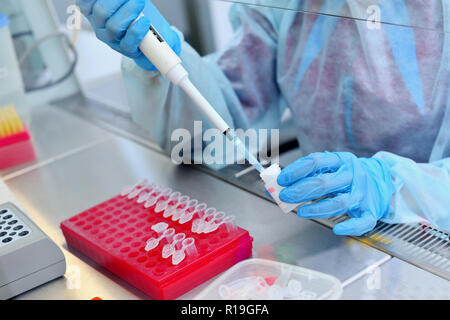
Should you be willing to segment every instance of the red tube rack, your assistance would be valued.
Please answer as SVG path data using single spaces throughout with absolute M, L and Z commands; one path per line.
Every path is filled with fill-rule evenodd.
M 69 246 L 76 249 L 107 269 L 154 299 L 174 299 L 229 268 L 235 264 L 251 256 L 253 240 L 247 231 L 238 227 L 229 232 L 225 225 L 221 225 L 218 230 L 208 234 L 199 234 L 191 232 L 192 221 L 182 224 L 163 217 L 163 212 L 155 213 L 155 205 L 148 208 L 132 199 L 119 195 L 71 218 L 61 223 L 61 228 Z M 150 227 L 160 222 L 165 222 L 178 233 L 185 233 L 186 237 L 194 237 L 198 254 L 187 258 L 178 265 L 172 265 L 171 259 L 163 259 L 162 254 L 163 245 L 167 243 L 164 239 L 158 247 L 149 252 L 145 251 L 146 240 L 158 235 Z
M 23 132 L 6 137 L 0 139 L 0 169 L 4 169 L 34 160 L 36 157 L 31 138 L 26 128 Z

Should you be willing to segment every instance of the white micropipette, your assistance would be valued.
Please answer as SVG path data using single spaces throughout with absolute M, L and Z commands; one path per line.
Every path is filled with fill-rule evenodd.
M 176 54 L 159 33 L 154 26 L 150 26 L 150 30 L 140 43 L 139 47 L 141 51 L 152 63 L 155 67 L 175 85 L 180 87 L 189 96 L 208 118 L 224 135 L 230 128 L 228 125 L 192 83 L 189 78 L 189 74 L 183 66 L 181 58 Z M 144 15 L 142 13 L 134 23 Z
M 141 51 L 152 63 L 155 67 L 175 85 L 181 88 L 192 100 L 214 125 L 229 139 L 235 143 L 237 147 L 244 151 L 249 162 L 261 173 L 264 169 L 254 156 L 247 151 L 241 141 L 232 131 L 230 127 L 200 92 L 192 83 L 189 78 L 189 74 L 183 66 L 180 57 L 176 54 L 159 33 L 154 26 L 150 26 L 150 30 L 140 43 L 139 47 Z M 134 23 L 144 15 L 142 13 Z

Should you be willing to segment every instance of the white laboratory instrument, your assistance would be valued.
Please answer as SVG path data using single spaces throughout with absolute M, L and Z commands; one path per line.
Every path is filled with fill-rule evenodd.
M 0 299 L 8 299 L 55 279 L 64 275 L 66 268 L 66 264 L 64 255 L 61 250 L 31 219 L 25 212 L 22 205 L 0 178 Z
M 143 54 L 152 62 L 155 67 L 175 85 L 180 87 L 192 100 L 214 125 L 218 129 L 229 139 L 235 143 L 236 147 L 240 149 L 245 155 L 247 159 L 259 172 L 263 172 L 263 168 L 256 158 L 247 150 L 241 140 L 235 134 L 231 128 L 193 84 L 190 80 L 188 72 L 183 66 L 180 57 L 174 52 L 154 26 L 150 26 L 150 30 L 141 42 L 139 47 Z M 142 13 L 135 22 L 144 15 Z
M 155 67 L 175 85 L 180 87 L 194 102 L 208 118 L 223 134 L 227 134 L 230 128 L 230 127 L 217 112 L 206 99 L 192 83 L 189 78 L 189 74 L 183 66 L 180 57 L 176 54 L 159 33 L 152 25 L 149 31 L 141 42 L 139 47 L 143 54 L 152 62 Z
M 66 264 L 64 255 L 61 250 L 25 213 L 12 203 L 8 202 L 0 205 L 0 299 L 9 299 L 64 275 L 66 268 Z

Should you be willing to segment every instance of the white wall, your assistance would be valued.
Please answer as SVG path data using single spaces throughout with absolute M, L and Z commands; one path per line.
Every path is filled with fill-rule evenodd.
M 228 17 L 229 9 L 231 5 L 229 2 L 225 2 L 217 0 L 211 0 L 210 3 L 212 23 L 213 25 L 213 30 L 215 41 L 216 49 L 220 50 L 224 48 L 232 36 L 233 33 L 231 25 Z

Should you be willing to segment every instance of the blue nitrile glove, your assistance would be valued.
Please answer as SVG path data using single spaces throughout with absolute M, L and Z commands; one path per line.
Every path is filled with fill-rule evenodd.
M 139 49 L 138 46 L 149 30 L 151 24 L 155 27 L 175 52 L 179 54 L 181 50 L 181 42 L 179 36 L 171 27 L 154 5 L 148 0 L 77 0 L 77 4 L 80 8 L 82 13 L 86 16 L 95 31 L 97 38 L 105 43 L 115 50 L 124 55 L 135 60 L 140 67 L 147 70 L 157 70 L 154 66 L 143 54 Z M 132 27 L 129 26 L 137 19 L 141 12 L 146 16 L 139 19 Z
M 298 160 L 284 169 L 278 178 L 279 185 L 286 187 L 280 194 L 280 200 L 289 203 L 301 203 L 315 200 L 325 197 L 329 197 L 315 203 L 303 206 L 298 211 L 298 216 L 309 219 L 320 219 L 348 213 L 351 219 L 338 224 L 333 229 L 334 233 L 340 235 L 353 235 L 358 236 L 370 231 L 374 228 L 378 220 L 384 217 L 388 212 L 394 189 L 389 167 L 380 160 L 368 158 L 358 158 L 350 153 L 325 153 L 313 153 L 307 157 Z

